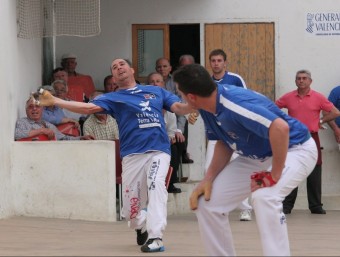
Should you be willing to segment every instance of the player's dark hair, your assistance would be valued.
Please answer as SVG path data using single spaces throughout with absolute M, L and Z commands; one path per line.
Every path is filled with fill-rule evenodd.
M 227 56 L 225 52 L 221 49 L 215 49 L 211 51 L 209 55 L 209 60 L 211 60 L 211 57 L 214 56 L 221 55 L 223 58 L 225 62 L 227 60 Z
M 216 89 L 216 85 L 207 70 L 202 66 L 198 64 L 191 64 L 180 67 L 177 71 L 174 72 L 173 77 L 174 82 L 177 83 L 178 88 L 182 93 L 186 94 L 191 93 L 199 96 L 206 97 L 210 96 L 212 92 Z

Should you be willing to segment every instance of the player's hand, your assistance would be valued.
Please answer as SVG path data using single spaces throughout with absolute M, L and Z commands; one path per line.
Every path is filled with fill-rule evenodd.
M 210 200 L 212 185 L 212 181 L 208 180 L 202 180 L 199 184 L 193 191 L 191 194 L 190 199 L 190 206 L 191 210 L 196 210 L 198 206 L 198 200 L 201 195 L 204 195 L 205 200 L 208 201 Z
M 53 106 L 55 103 L 55 99 L 52 95 L 48 90 L 40 89 L 38 95 L 37 93 L 33 93 L 31 97 L 35 104 L 41 106 Z
M 271 174 L 271 172 L 265 171 L 260 171 L 258 172 L 254 172 L 251 176 L 251 192 L 253 192 L 260 188 L 273 186 L 278 182 L 274 180 Z

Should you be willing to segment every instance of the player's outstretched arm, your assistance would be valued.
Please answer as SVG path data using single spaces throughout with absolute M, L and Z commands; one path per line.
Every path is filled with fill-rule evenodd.
M 86 103 L 74 101 L 67 101 L 53 96 L 46 90 L 41 89 L 39 92 L 39 100 L 34 99 L 36 100 L 35 101 L 38 105 L 45 106 L 52 106 L 54 105 L 70 110 L 70 111 L 82 114 L 90 114 L 102 111 L 104 110 L 100 107 L 91 103 Z

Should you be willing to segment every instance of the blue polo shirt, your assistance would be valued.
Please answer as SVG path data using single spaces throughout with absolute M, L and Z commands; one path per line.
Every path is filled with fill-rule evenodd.
M 116 120 L 119 128 L 121 152 L 122 157 L 132 154 L 141 154 L 150 151 L 161 151 L 170 154 L 170 145 L 168 136 L 165 127 L 164 119 L 162 113 L 162 109 L 170 110 L 171 105 L 176 102 L 181 102 L 177 96 L 162 88 L 154 86 L 143 86 L 138 84 L 133 88 L 120 90 L 113 92 L 97 96 L 92 103 L 103 108 L 105 113 L 112 115 Z
M 281 118 L 288 123 L 290 130 L 290 135 L 289 146 L 305 142 L 310 136 L 307 127 L 297 120 L 289 116 L 278 108 L 271 100 L 263 95 L 248 89 L 243 88 L 230 85 L 217 85 L 216 114 L 209 113 L 203 110 L 199 110 L 205 124 L 209 140 L 222 140 L 233 150 L 240 155 L 255 159 L 263 159 L 272 156 L 272 152 L 269 140 L 269 128 L 272 122 L 277 118 Z

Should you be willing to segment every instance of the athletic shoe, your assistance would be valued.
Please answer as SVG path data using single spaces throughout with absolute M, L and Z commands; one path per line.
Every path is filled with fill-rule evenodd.
M 162 239 L 158 238 L 151 238 L 153 239 L 149 239 L 141 248 L 141 251 L 144 252 L 163 252 L 165 249 L 163 244 Z
M 146 228 L 141 228 L 143 229 L 137 229 L 135 230 L 137 234 L 137 244 L 140 245 L 144 245 L 148 238 L 148 231 L 147 233 Z
M 251 221 L 252 219 L 252 215 L 251 210 L 242 210 L 240 213 L 240 221 Z

